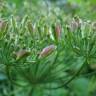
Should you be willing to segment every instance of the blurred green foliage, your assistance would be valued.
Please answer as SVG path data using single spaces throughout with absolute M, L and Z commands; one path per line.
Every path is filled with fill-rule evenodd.
M 96 96 L 96 75 L 95 77 L 96 71 L 96 25 L 95 21 L 96 17 L 96 0 L 0 0 L 0 57 L 0 96 Z M 44 58 L 39 58 L 41 53 L 42 53 Z M 48 53 L 47 55 L 46 49 Z M 51 44 L 51 49 L 50 47 Z

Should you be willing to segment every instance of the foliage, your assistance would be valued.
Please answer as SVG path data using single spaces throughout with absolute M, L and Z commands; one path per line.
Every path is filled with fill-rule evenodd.
M 93 1 L 75 0 L 76 6 L 74 4 L 74 0 L 65 0 L 63 8 L 62 4 L 58 5 L 58 0 L 54 1 L 54 3 L 50 1 L 45 0 L 45 1 L 41 0 L 37 2 L 34 0 L 20 0 L 22 1 L 16 0 L 10 0 L 6 1 L 6 0 L 0 2 L 0 18 L 1 16 L 0 23 L 0 85 L 1 83 L 0 90 L 0 96 L 95 96 L 96 85 L 95 82 L 96 79 L 94 74 L 96 73 L 96 39 L 95 41 L 96 35 L 96 22 L 91 20 L 94 20 L 96 15 L 94 11 L 88 15 L 87 12 L 91 12 L 95 1 Z M 83 10 L 86 6 L 90 9 Z

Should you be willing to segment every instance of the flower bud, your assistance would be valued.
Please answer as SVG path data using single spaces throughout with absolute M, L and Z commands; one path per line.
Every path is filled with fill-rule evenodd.
M 4 21 L 2 20 L 0 20 L 0 30 L 2 30 L 5 26 L 6 25 Z
M 29 56 L 30 52 L 26 50 L 22 49 L 23 50 L 19 50 L 19 51 L 14 53 L 16 56 L 16 60 L 20 60 L 21 58 Z
M 0 21 L 0 38 L 1 40 L 3 36 L 4 37 L 7 32 L 8 28 L 8 22 L 1 20 Z
M 55 26 L 55 33 L 56 31 L 55 35 L 57 40 L 59 40 L 61 33 L 61 26 L 59 24 Z
M 77 22 L 73 21 L 72 21 L 70 25 L 70 31 L 73 32 L 78 28 L 78 26 Z
M 94 64 L 89 64 L 89 65 L 92 70 L 96 70 L 96 64 L 92 63 Z
M 39 56 L 39 58 L 45 57 L 51 54 L 56 48 L 56 46 L 55 45 L 52 45 L 45 47 L 41 52 Z
M 73 32 L 76 30 L 79 30 L 77 29 L 81 28 L 81 23 L 82 23 L 81 19 L 77 18 L 79 17 L 74 17 L 69 26 L 70 26 L 70 31 Z
M 33 34 L 35 31 L 35 26 L 30 22 L 29 21 L 27 27 L 28 25 L 28 29 L 31 35 L 33 36 Z
M 96 22 L 93 22 L 92 25 L 92 30 L 95 31 L 96 31 Z

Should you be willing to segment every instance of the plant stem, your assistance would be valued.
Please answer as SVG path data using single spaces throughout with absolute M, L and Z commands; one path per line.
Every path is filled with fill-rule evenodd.
M 85 65 L 86 63 L 87 65 L 87 59 L 86 59 L 78 71 L 67 81 L 63 84 L 59 86 L 51 88 L 45 88 L 48 89 L 58 89 L 63 87 L 67 85 L 75 78 L 76 78 L 77 75 L 81 72 Z
M 34 88 L 32 87 L 28 95 L 29 96 L 34 96 Z

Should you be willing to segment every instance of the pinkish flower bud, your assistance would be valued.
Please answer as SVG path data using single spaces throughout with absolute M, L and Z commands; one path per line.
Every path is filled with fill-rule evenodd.
M 55 45 L 52 45 L 45 47 L 41 52 L 39 56 L 39 58 L 45 57 L 51 54 L 56 48 L 56 46 Z
M 2 20 L 0 20 L 0 30 L 5 27 L 5 22 Z
M 70 27 L 70 31 L 73 32 L 79 28 L 81 27 L 81 23 L 82 23 L 81 19 L 78 18 L 80 17 L 77 17 L 73 18 L 73 19 L 70 24 L 69 27 Z
M 56 36 L 55 34 L 57 40 L 59 40 L 61 33 L 61 27 L 58 23 L 58 25 L 56 25 L 55 30 L 56 34 L 55 32 Z
M 14 53 L 16 56 L 16 60 L 20 60 L 20 59 L 29 55 L 30 53 L 30 52 L 23 49 L 22 50 L 18 50 L 20 51 Z

